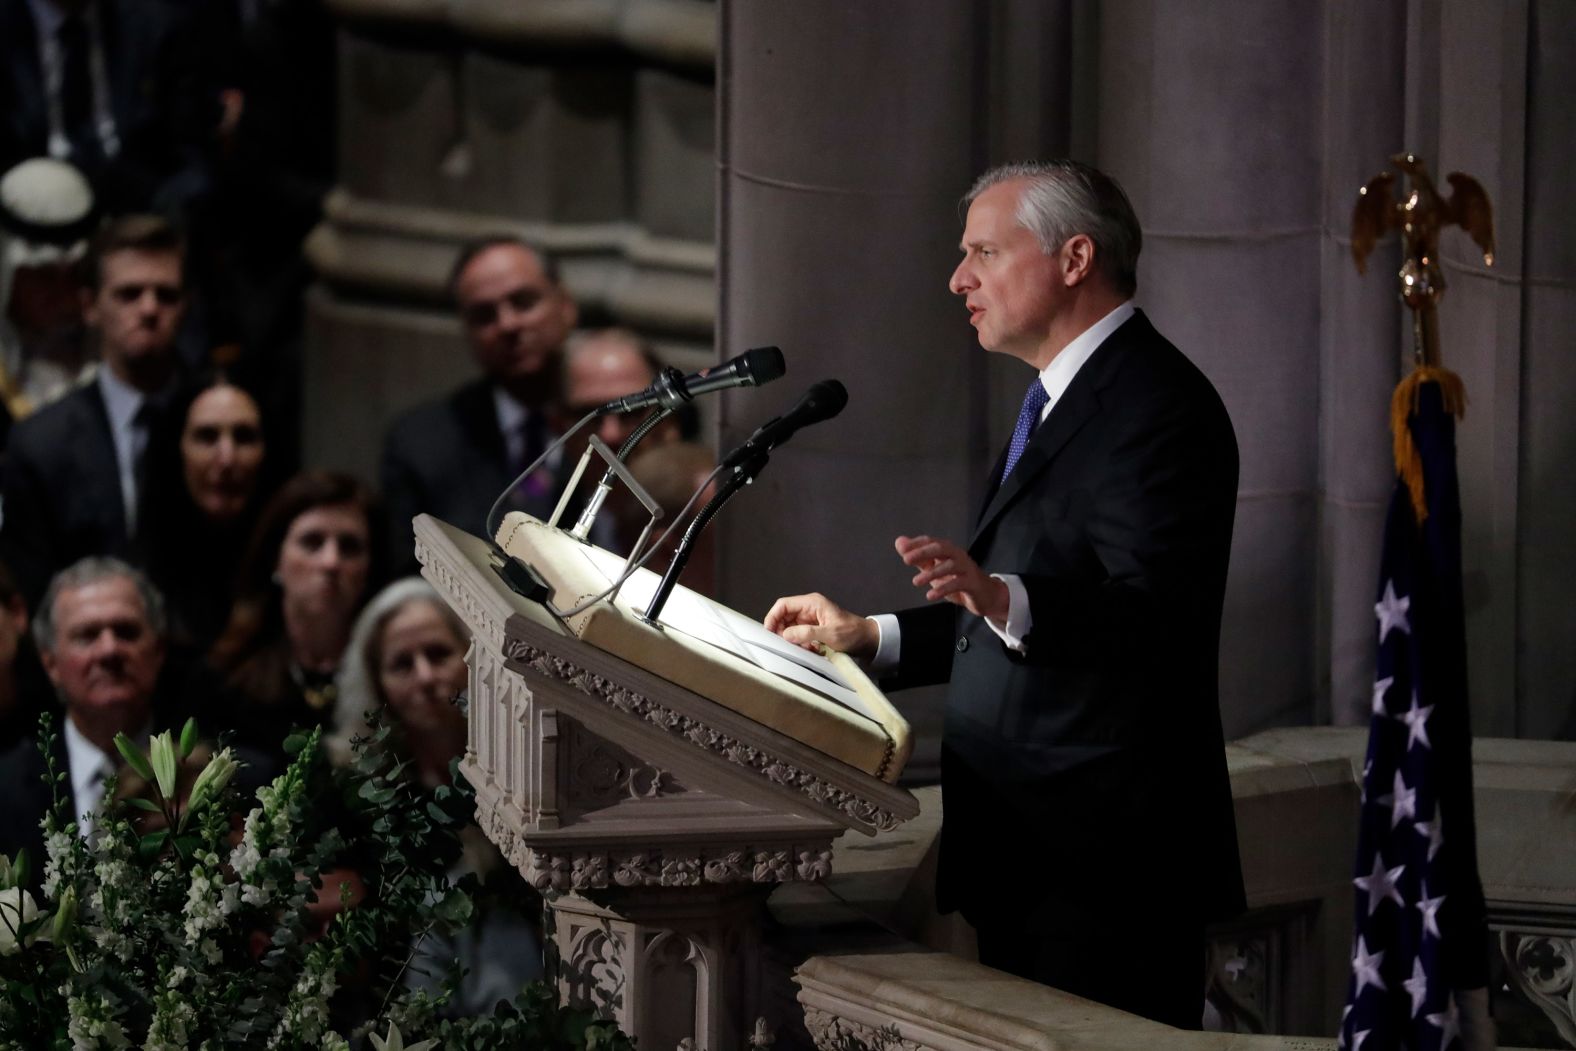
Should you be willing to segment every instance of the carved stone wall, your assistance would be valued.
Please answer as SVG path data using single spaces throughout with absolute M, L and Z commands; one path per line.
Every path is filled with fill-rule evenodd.
M 713 360 L 714 277 L 713 208 L 715 6 L 703 0 L 582 0 L 522 4 L 509 0 L 333 0 L 341 25 L 339 57 L 339 183 L 306 250 L 321 279 L 308 304 L 304 448 L 308 461 L 373 477 L 383 429 L 396 413 L 475 374 L 473 364 L 445 300 L 444 281 L 458 244 L 480 235 L 514 232 L 553 252 L 588 325 L 619 323 L 647 334 L 667 360 L 689 371 Z

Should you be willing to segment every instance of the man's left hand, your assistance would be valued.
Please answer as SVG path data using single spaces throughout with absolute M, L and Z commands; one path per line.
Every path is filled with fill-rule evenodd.
M 984 572 L 965 550 L 950 541 L 926 536 L 910 537 L 899 536 L 895 542 L 896 549 L 905 564 L 920 570 L 912 580 L 914 586 L 926 588 L 926 600 L 942 599 L 964 607 L 972 613 L 1002 624 L 1008 618 L 1010 595 L 1006 584 Z

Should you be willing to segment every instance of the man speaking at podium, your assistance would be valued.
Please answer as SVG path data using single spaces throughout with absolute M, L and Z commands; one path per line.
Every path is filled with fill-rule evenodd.
M 944 814 L 937 893 L 941 911 L 960 910 L 977 930 L 982 963 L 1185 1029 L 1200 1028 L 1205 980 L 1203 924 L 1241 911 L 1243 892 L 1218 705 L 1218 640 L 1236 496 L 1238 454 L 1230 420 L 1210 382 L 1131 305 L 1142 234 L 1129 201 L 1114 180 L 1087 165 L 1064 161 L 995 168 L 969 191 L 961 260 L 948 285 L 965 303 L 982 348 L 1018 358 L 1037 370 L 967 545 L 925 536 L 896 538 L 896 549 L 931 604 L 867 620 L 816 594 L 779 599 L 765 625 L 802 646 L 821 644 L 866 659 L 888 689 L 950 681 L 941 756 Z

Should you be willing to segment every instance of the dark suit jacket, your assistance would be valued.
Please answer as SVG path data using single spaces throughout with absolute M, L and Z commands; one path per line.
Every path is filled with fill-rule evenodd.
M 121 146 L 116 158 L 71 157 L 93 184 L 100 208 L 107 213 L 169 206 L 190 193 L 200 175 L 201 122 L 188 65 L 175 48 L 177 24 L 167 5 L 157 0 L 95 0 L 101 28 L 111 106 Z M 47 152 L 49 120 L 35 25 L 27 0 L 0 0 L 0 170 Z
M 109 420 L 98 384 L 90 382 L 14 426 L 5 462 L 0 527 L 0 555 L 15 575 L 31 609 L 35 607 L 53 573 L 88 555 L 131 556 L 118 468 Z
M 47 773 L 46 760 L 33 736 L 27 736 L 0 754 L 0 798 L 6 799 L 6 805 L 0 808 L 0 851 L 13 859 L 18 851 L 25 848 L 29 856 L 32 875 L 30 883 L 35 889 L 41 882 L 45 863 L 44 838 L 40 823 L 53 803 L 53 790 L 44 780 Z M 56 773 L 65 775 L 59 786 L 66 807 L 67 821 L 72 820 L 73 793 L 64 731 L 56 718 L 53 756 Z
M 499 428 L 491 385 L 484 379 L 464 385 L 445 398 L 418 406 L 396 420 L 385 438 L 380 477 L 388 514 L 388 564 L 396 575 L 416 572 L 411 521 L 417 514 L 427 513 L 477 535 L 483 534 L 485 517 L 496 499 L 512 479 L 505 440 Z M 506 504 L 504 511 L 522 510 L 544 520 L 552 511 L 557 492 L 536 501 Z
M 1022 655 L 1008 649 L 983 620 L 944 602 L 902 612 L 899 686 L 951 680 L 941 753 L 945 806 L 937 898 L 943 910 L 961 909 L 972 922 L 1023 922 L 1042 933 L 1071 937 L 1098 932 L 1115 917 L 1221 918 L 1242 909 L 1243 893 L 1218 706 L 1218 640 L 1239 469 L 1235 437 L 1224 407 L 1206 378 L 1139 313 L 1120 328 L 1086 362 L 1032 439 L 1006 484 L 990 491 L 968 548 L 986 572 L 1019 574 L 1029 597 L 1033 624 Z

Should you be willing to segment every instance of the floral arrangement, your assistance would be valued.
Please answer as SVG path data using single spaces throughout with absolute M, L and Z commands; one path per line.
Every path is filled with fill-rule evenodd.
M 271 1049 L 372 1047 L 378 1051 L 445 1051 L 530 1048 L 596 1051 L 632 1051 L 633 1043 L 612 1024 L 558 1004 L 550 986 L 537 983 L 483 1017 L 456 1018 L 445 1010 L 449 992 L 415 992 L 405 980 L 422 938 L 462 928 L 472 917 L 474 886 L 448 878 L 471 807 L 467 785 L 425 790 L 405 776 L 405 763 L 384 746 L 390 728 L 377 726 L 349 769 L 332 771 L 320 755 L 318 733 L 286 742 L 293 761 L 242 817 L 232 780 L 240 764 L 228 747 L 204 760 L 193 723 L 179 735 L 157 734 L 145 751 L 122 736 L 116 743 L 129 768 L 148 783 L 148 792 L 102 808 L 89 837 L 80 836 L 58 786 L 67 775 L 49 765 L 57 802 L 44 824 L 47 857 L 37 888 L 30 858 L 0 859 L 0 1049 Z M 45 756 L 57 754 L 45 725 Z

